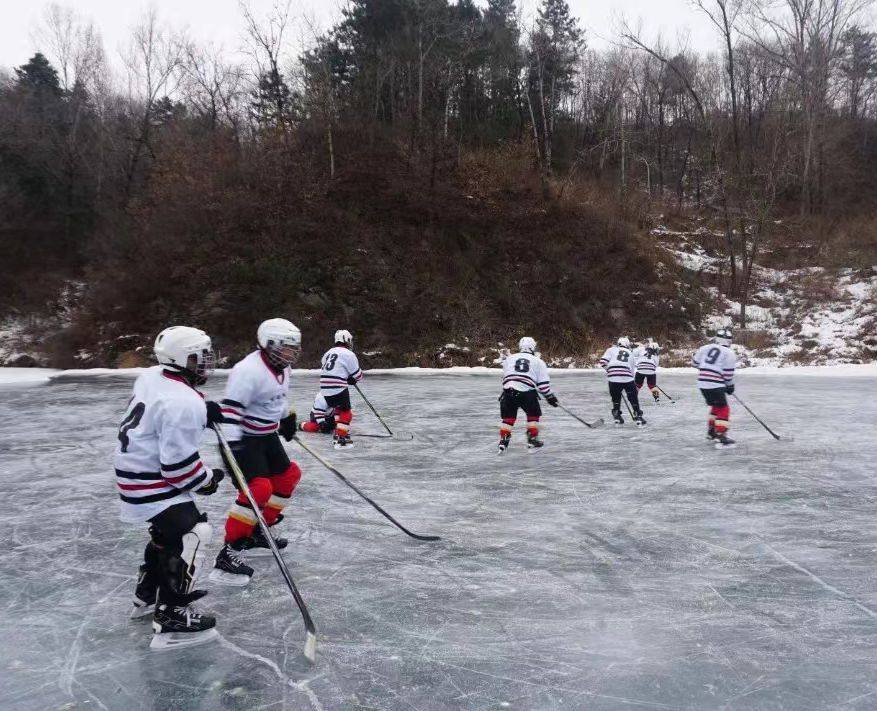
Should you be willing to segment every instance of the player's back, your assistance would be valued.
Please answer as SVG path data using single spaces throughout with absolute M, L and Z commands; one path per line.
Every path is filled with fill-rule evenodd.
M 540 383 L 547 378 L 545 371 L 545 365 L 542 359 L 531 353 L 520 352 L 507 356 L 503 361 L 503 388 L 509 388 L 520 391 L 537 389 Z
M 634 375 L 634 362 L 633 355 L 630 349 L 624 348 L 616 345 L 609 348 L 604 354 L 600 361 L 600 365 L 605 369 L 609 382 L 626 382 L 633 379 Z

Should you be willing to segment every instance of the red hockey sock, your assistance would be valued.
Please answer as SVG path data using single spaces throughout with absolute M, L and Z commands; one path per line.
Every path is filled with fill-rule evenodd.
M 528 436 L 534 437 L 538 436 L 539 432 L 539 418 L 537 415 L 536 417 L 528 416 L 527 419 L 527 432 Z
M 726 433 L 729 427 L 730 407 L 726 405 L 722 407 L 714 407 L 713 410 L 715 417 L 715 429 L 717 434 L 722 434 Z
M 307 421 L 302 423 L 301 428 L 302 431 L 310 433 L 320 433 L 320 426 L 317 422 L 311 421 Z
M 501 438 L 508 436 L 511 436 L 514 426 L 516 418 L 503 418 L 501 421 L 500 430 L 500 434 Z
M 301 471 L 297 464 L 293 462 L 283 474 L 271 477 L 272 492 L 263 509 L 263 514 L 266 522 L 269 526 L 274 524 L 280 514 L 288 503 L 294 490 L 301 478 Z
M 230 543 L 252 535 L 253 530 L 257 523 L 257 518 L 245 494 L 241 492 L 229 512 L 225 528 L 225 542 Z M 265 506 L 272 494 L 272 484 L 270 479 L 262 477 L 252 479 L 248 484 L 252 495 L 261 510 Z
M 351 410 L 336 410 L 335 436 L 348 436 L 353 415 Z

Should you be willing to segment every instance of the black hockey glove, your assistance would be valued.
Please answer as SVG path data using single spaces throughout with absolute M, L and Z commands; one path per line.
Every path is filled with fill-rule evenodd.
M 735 386 L 732 384 L 730 384 L 726 386 L 726 392 L 729 396 L 733 394 L 735 390 Z
M 355 385 L 358 381 L 358 379 L 352 376 L 348 376 L 347 381 L 348 385 Z
M 218 490 L 219 484 L 225 476 L 224 470 L 215 467 L 212 471 L 212 480 L 207 484 L 196 490 L 196 493 L 202 495 L 209 495 L 213 494 Z
M 559 402 L 555 394 L 550 394 L 544 397 L 550 406 L 554 407 L 558 407 Z
M 206 401 L 207 415 L 207 426 L 211 428 L 217 423 L 222 423 L 225 421 L 222 413 L 222 409 L 220 404 L 214 401 Z
M 279 421 L 278 433 L 287 441 L 292 441 L 297 429 L 296 418 L 296 412 L 290 412 L 287 416 Z

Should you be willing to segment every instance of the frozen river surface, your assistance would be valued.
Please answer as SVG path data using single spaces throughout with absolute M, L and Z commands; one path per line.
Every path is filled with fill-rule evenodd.
M 222 642 L 171 652 L 149 651 L 149 624 L 126 619 L 135 573 L 146 537 L 145 528 L 119 523 L 110 458 L 131 379 L 99 378 L 0 388 L 0 525 L 4 534 L 0 560 L 0 709 L 13 709 L 721 709 L 877 709 L 877 530 L 875 472 L 877 407 L 873 378 L 782 375 L 741 375 L 737 391 L 766 421 L 795 441 L 775 442 L 736 405 L 732 433 L 743 444 L 734 450 L 715 451 L 703 439 L 705 409 L 689 375 L 666 375 L 661 383 L 680 403 L 646 407 L 647 429 L 605 427 L 591 432 L 556 409 L 546 413 L 545 450 L 528 456 L 517 431 L 510 453 L 496 457 L 497 376 L 374 376 L 365 381 L 366 392 L 396 427 L 416 433 L 412 442 L 359 439 L 353 452 L 334 453 L 327 438 L 307 440 L 388 510 L 415 531 L 442 535 L 439 543 L 421 543 L 405 537 L 295 445 L 288 446 L 305 473 L 282 527 L 291 541 L 285 557 L 318 625 L 318 662 L 312 667 L 302 658 L 303 632 L 300 618 L 271 558 L 256 562 L 257 577 L 247 589 L 212 587 L 202 606 L 217 615 Z M 603 377 L 561 374 L 553 381 L 563 403 L 589 418 L 609 415 Z M 199 500 L 214 525 L 213 555 L 233 489 L 225 482 L 219 494 Z M 307 375 L 292 386 L 300 412 L 306 412 L 317 379 Z M 354 394 L 358 431 L 379 432 L 379 425 Z M 205 457 L 216 463 L 216 448 L 205 438 Z M 215 396 L 224 384 L 219 378 L 206 389 Z

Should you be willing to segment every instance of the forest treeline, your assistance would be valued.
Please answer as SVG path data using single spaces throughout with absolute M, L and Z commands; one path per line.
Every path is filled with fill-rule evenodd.
M 244 54 L 194 42 L 148 9 L 134 27 L 120 60 L 107 58 L 97 26 L 67 7 L 51 6 L 40 28 L 40 50 L 0 79 L 0 317 L 43 310 L 64 293 L 65 325 L 43 344 L 53 363 L 116 364 L 168 323 L 192 323 L 216 334 L 230 356 L 248 347 L 253 326 L 267 316 L 289 315 L 304 328 L 306 353 L 320 353 L 334 327 L 351 328 L 374 363 L 426 364 L 448 340 L 484 348 L 531 331 L 549 353 L 588 353 L 599 339 L 627 330 L 673 340 L 701 327 L 702 295 L 652 242 L 647 229 L 656 213 L 701 216 L 727 264 L 716 286 L 740 304 L 744 327 L 754 262 L 782 253 L 853 266 L 873 264 L 877 247 L 874 199 L 877 194 L 877 35 L 866 25 L 871 0 L 695 0 L 716 28 L 716 52 L 701 55 L 622 25 L 614 48 L 595 51 L 564 0 L 540 0 L 534 17 L 524 18 L 513 0 L 349 0 L 337 25 L 321 33 L 280 3 L 264 16 L 241 4 L 248 40 Z

